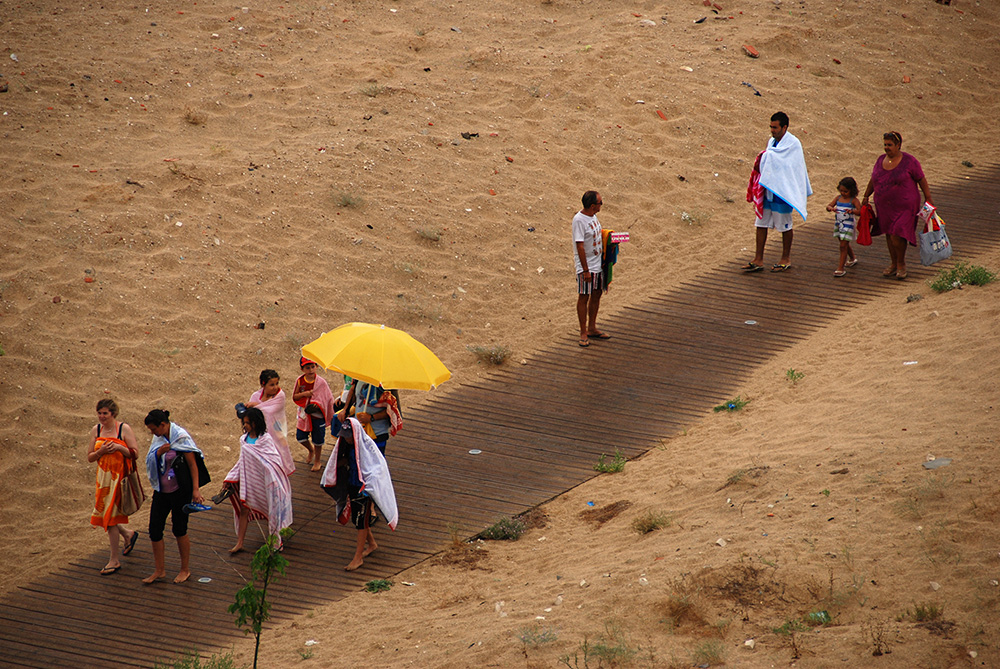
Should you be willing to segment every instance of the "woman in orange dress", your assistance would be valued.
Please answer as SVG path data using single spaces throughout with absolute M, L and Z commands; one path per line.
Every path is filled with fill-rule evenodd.
M 135 546 L 139 532 L 124 527 L 128 522 L 128 517 L 121 512 L 121 483 L 128 471 L 127 466 L 134 467 L 138 453 L 134 433 L 129 425 L 117 421 L 118 407 L 112 399 L 101 399 L 96 408 L 99 422 L 91 431 L 91 438 L 87 453 L 88 462 L 97 462 L 95 506 L 90 519 L 92 525 L 105 528 L 109 538 L 110 556 L 107 565 L 99 572 L 103 575 L 113 574 L 121 569 L 120 556 L 129 554 Z M 123 548 L 119 548 L 119 541 L 123 541 Z

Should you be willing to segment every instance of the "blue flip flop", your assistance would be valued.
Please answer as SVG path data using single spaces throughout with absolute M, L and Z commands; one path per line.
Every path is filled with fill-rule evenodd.
M 211 510 L 212 507 L 204 504 L 194 503 L 190 503 L 183 506 L 183 511 L 189 514 L 197 512 Z

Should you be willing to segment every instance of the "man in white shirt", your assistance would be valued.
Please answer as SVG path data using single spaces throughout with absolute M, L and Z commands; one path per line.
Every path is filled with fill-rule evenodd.
M 602 294 L 606 288 L 605 278 L 602 269 L 603 244 L 601 224 L 596 217 L 603 203 L 602 197 L 598 192 L 591 190 L 584 193 L 582 199 L 583 209 L 574 216 L 572 223 L 572 232 L 575 249 L 575 259 L 578 287 L 577 310 L 580 328 L 579 346 L 586 347 L 590 345 L 590 339 L 610 339 L 610 336 L 596 329 L 596 321 Z

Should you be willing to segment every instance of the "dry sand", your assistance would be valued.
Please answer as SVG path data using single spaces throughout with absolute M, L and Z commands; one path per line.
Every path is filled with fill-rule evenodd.
M 934 184 L 998 159 L 1000 10 L 994 2 L 724 2 L 718 16 L 698 2 L 437 2 L 238 6 L 207 1 L 151 8 L 114 2 L 68 6 L 43 1 L 0 5 L 4 53 L 0 74 L 5 169 L 0 177 L 0 389 L 5 407 L 0 433 L 0 592 L 107 545 L 103 534 L 87 526 L 94 472 L 83 456 L 97 398 L 114 397 L 137 432 L 148 409 L 164 406 L 195 435 L 217 473 L 236 459 L 232 405 L 253 391 L 260 368 L 275 367 L 291 382 L 300 345 L 344 321 L 382 322 L 405 329 L 436 351 L 461 382 L 487 372 L 465 347 L 507 345 L 516 361 L 541 341 L 574 339 L 569 221 L 585 188 L 598 188 L 605 198 L 604 225 L 632 232 L 606 313 L 672 287 L 702 267 L 749 258 L 752 220 L 743 198 L 750 162 L 766 141 L 769 114 L 784 108 L 804 145 L 814 188 L 809 225 L 831 226 L 822 209 L 845 174 L 864 182 L 886 129 L 898 129 Z M 995 436 L 997 286 L 938 294 L 907 305 L 898 293 L 857 310 L 760 370 L 743 392 L 754 401 L 742 414 L 710 417 L 615 476 L 601 476 L 543 507 L 550 523 L 514 544 L 489 545 L 478 569 L 429 562 L 401 575 L 389 594 L 353 596 L 266 637 L 267 667 L 299 662 L 306 639 L 318 639 L 311 665 L 552 666 L 610 625 L 623 629 L 648 666 L 689 665 L 696 648 L 716 639 L 734 666 L 786 664 L 793 653 L 772 627 L 822 606 L 835 624 L 799 635 L 803 666 L 865 666 L 873 661 L 865 629 L 883 629 L 894 653 L 877 661 L 884 666 L 997 666 L 998 553 Z M 578 516 L 592 500 L 632 504 L 598 529 Z M 639 538 L 629 524 L 647 508 L 671 514 L 671 527 Z M 917 605 L 943 605 L 945 625 L 922 629 L 903 614 Z M 345 645 L 333 629 L 349 613 L 371 631 L 361 643 Z M 516 636 L 536 624 L 553 628 L 559 640 L 524 650 Z M 935 474 L 919 467 L 929 453 L 956 459 Z M 719 490 L 734 471 L 762 472 Z M 783 377 L 790 366 L 807 375 L 793 387 Z M 997 270 L 995 253 L 974 261 Z M 737 591 L 761 596 L 738 606 Z M 863 260 L 884 262 L 878 245 Z

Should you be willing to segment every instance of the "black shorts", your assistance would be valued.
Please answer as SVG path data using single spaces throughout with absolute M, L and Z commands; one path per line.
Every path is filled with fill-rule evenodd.
M 183 506 L 191 502 L 193 490 L 181 488 L 171 493 L 165 493 L 154 490 L 151 501 L 148 530 L 150 541 L 163 541 L 163 534 L 165 527 L 167 516 L 170 515 L 172 520 L 172 534 L 176 537 L 181 537 L 187 534 L 189 514 L 183 510 Z
M 366 494 L 352 487 L 350 495 L 351 519 L 357 530 L 362 530 L 370 527 L 371 520 L 372 498 Z

